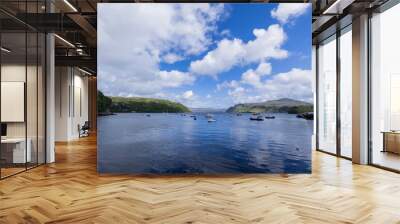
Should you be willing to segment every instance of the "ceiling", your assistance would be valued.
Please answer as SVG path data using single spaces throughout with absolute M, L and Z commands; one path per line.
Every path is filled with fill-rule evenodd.
M 2 31 L 7 32 L 18 32 L 18 30 L 23 30 L 27 27 L 40 32 L 53 32 L 59 35 L 55 38 L 56 50 L 56 65 L 60 65 L 79 66 L 96 74 L 96 61 L 97 53 L 96 49 L 97 35 L 97 3 L 161 2 L 165 3 L 171 1 L 159 0 L 150 1 L 146 0 L 141 1 L 135 0 L 47 0 L 47 5 L 45 0 L 1 0 L 0 5 L 0 18 Z M 298 2 L 311 2 L 313 13 L 313 39 L 332 26 L 339 20 L 350 14 L 355 14 L 366 9 L 382 4 L 385 0 L 298 0 L 240 1 L 231 0 L 225 2 L 289 2 L 293 3 Z M 194 2 L 189 0 L 177 0 L 176 2 Z M 212 0 L 207 2 L 222 2 Z

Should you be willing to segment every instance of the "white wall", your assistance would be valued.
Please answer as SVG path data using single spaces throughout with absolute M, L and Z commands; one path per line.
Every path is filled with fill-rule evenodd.
M 9 95 L 22 94 L 20 103 L 15 101 L 9 103 L 20 104 L 19 107 L 15 107 L 13 108 L 2 103 L 2 114 L 9 113 L 20 114 L 18 121 L 4 121 L 7 125 L 7 138 L 24 138 L 26 135 L 29 140 L 29 147 L 31 150 L 32 162 L 36 162 L 37 157 L 40 163 L 44 163 L 45 144 L 44 139 L 45 132 L 44 128 L 45 124 L 44 115 L 44 85 L 43 81 L 44 75 L 41 67 L 16 63 L 8 64 L 4 63 L 1 67 L 2 88 L 6 81 L 13 83 L 18 82 L 25 85 L 16 93 L 12 93 L 3 88 L 2 89 L 2 99 L 12 99 Z M 26 89 L 26 99 L 24 97 L 25 91 Z M 25 111 L 26 113 L 26 120 L 25 117 Z
M 56 125 L 55 138 L 56 141 L 69 141 L 79 138 L 78 125 L 83 125 L 85 121 L 88 121 L 88 78 L 81 72 L 78 69 L 70 67 L 56 67 L 56 76 L 55 107 L 55 121 Z

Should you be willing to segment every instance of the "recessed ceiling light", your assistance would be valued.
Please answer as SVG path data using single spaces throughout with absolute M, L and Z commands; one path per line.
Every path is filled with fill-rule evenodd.
M 68 45 L 73 48 L 75 48 L 75 44 L 74 46 L 73 44 L 62 37 L 56 34 L 53 35 L 58 38 L 58 39 L 62 41 Z
M 68 5 L 74 12 L 78 12 L 78 11 L 68 0 L 64 0 L 64 3 Z
M 4 47 L 1 47 L 1 51 L 8 53 L 9 53 L 11 52 L 12 51 Z
M 89 75 L 89 76 L 93 75 L 91 73 L 85 70 L 78 67 L 78 71 L 79 70 L 85 74 Z

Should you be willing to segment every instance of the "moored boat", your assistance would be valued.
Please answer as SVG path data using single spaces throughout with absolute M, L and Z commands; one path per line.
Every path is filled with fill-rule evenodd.
M 211 119 L 213 118 L 213 115 L 208 113 L 205 115 L 206 118 Z
M 312 120 L 314 119 L 314 115 L 313 112 L 307 112 L 299 114 L 295 117 L 300 118 L 302 118 L 308 120 Z
M 258 115 L 260 116 L 253 116 L 249 118 L 250 120 L 259 121 L 263 121 L 264 120 L 263 116 Z

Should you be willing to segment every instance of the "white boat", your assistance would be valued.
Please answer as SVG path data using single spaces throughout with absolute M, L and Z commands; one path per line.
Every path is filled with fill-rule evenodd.
M 210 119 L 209 117 L 208 122 L 216 122 L 216 120 L 211 118 Z

